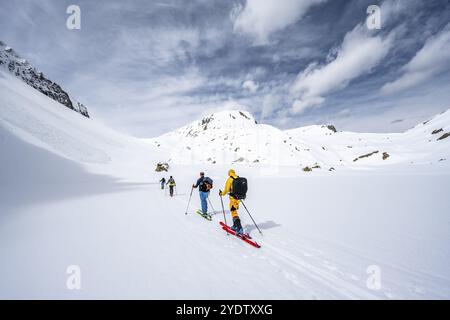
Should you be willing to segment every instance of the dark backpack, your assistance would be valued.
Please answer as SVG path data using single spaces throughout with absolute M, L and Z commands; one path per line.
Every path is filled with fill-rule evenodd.
M 207 192 L 211 189 L 213 188 L 213 180 L 211 178 L 207 177 L 205 177 L 201 183 L 199 189 L 203 192 Z
M 234 198 L 238 200 L 242 200 L 246 199 L 246 195 L 248 188 L 247 179 L 243 177 L 236 177 L 238 178 L 233 178 L 232 188 L 232 192 L 231 194 Z

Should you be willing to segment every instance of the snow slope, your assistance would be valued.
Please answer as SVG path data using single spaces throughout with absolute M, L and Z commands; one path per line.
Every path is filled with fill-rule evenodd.
M 256 299 L 347 299 L 450 298 L 449 204 L 447 195 L 450 185 L 449 172 L 435 165 L 413 167 L 399 164 L 369 171 L 344 168 L 332 173 L 326 171 L 309 174 L 290 166 L 278 167 L 277 173 L 265 174 L 274 168 L 269 164 L 237 166 L 238 174 L 248 177 L 250 188 L 246 203 L 264 233 L 260 236 L 244 211 L 240 211 L 244 226 L 263 247 L 258 250 L 225 233 L 217 225 L 223 217 L 217 192 L 225 182 L 228 165 L 214 164 L 172 164 L 170 173 L 177 180 L 177 196 L 168 198 L 157 182 L 164 175 L 153 171 L 155 162 L 167 156 L 165 149 L 118 133 L 67 109 L 54 107 L 55 102 L 6 72 L 0 72 L 0 258 L 0 298 L 50 298 L 73 299 L 89 298 Z M 188 215 L 184 215 L 191 186 L 201 169 L 214 179 L 215 187 L 210 197 L 215 210 L 212 223 L 193 213 L 200 203 L 195 191 Z M 67 268 L 72 265 L 81 267 L 81 290 L 67 290 Z M 367 270 L 373 264 L 381 269 L 381 289 L 373 290 L 367 286 Z M 252 129 L 252 121 L 243 117 L 237 125 Z M 428 147 L 421 133 L 426 126 L 415 128 L 418 140 Z M 432 126 L 449 128 L 437 118 Z M 277 132 L 279 142 L 287 133 Z M 429 147 L 444 145 L 430 142 Z M 271 155 L 268 150 L 264 156 L 269 160 Z
M 395 164 L 414 165 L 425 165 L 447 166 L 450 158 L 450 140 L 444 136 L 450 132 L 450 110 L 447 111 L 403 133 L 385 134 L 342 132 L 331 133 L 320 126 L 311 126 L 286 131 L 294 142 L 310 146 L 317 149 L 328 159 L 330 164 L 336 167 L 370 168 Z M 385 152 L 389 157 L 382 159 Z M 358 158 L 365 155 L 369 157 Z
M 61 108 L 57 102 L 28 86 L 7 72 L 0 70 L 0 85 L 1 107 L 0 124 L 16 134 L 26 141 L 68 159 L 85 164 L 88 169 L 98 172 L 112 174 L 124 178 L 134 177 L 136 179 L 143 176 L 155 163 L 154 148 L 137 139 L 120 134 L 113 130 L 92 119 L 88 119 L 66 108 Z

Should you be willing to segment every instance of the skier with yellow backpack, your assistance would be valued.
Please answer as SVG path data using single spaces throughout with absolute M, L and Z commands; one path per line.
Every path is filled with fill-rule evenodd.
M 231 214 L 233 221 L 233 226 L 230 228 L 237 233 L 235 234 L 241 235 L 244 233 L 238 213 L 239 207 L 241 200 L 245 199 L 247 190 L 247 179 L 240 177 L 238 177 L 233 169 L 228 170 L 228 177 L 223 191 L 219 191 L 219 195 L 222 197 L 228 194 L 229 196 L 229 206 Z

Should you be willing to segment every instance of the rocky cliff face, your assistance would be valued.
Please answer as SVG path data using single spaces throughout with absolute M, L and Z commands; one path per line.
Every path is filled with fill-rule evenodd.
M 42 72 L 40 72 L 35 68 L 26 60 L 22 58 L 10 47 L 0 41 L 0 66 L 8 70 L 17 77 L 21 79 L 26 83 L 47 96 L 70 109 L 75 111 L 89 118 L 89 114 L 87 108 L 81 103 L 74 99 L 56 83 L 46 78 Z

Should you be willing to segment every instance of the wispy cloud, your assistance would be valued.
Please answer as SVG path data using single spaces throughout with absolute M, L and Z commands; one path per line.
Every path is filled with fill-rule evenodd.
M 421 84 L 437 75 L 445 72 L 450 69 L 450 24 L 446 24 L 448 25 L 440 32 L 434 36 L 430 37 L 423 46 L 408 63 L 401 68 L 402 76 L 384 85 L 381 89 L 381 94 L 390 94 L 405 90 Z
M 255 93 L 259 87 L 257 83 L 256 83 L 252 80 L 246 80 L 242 85 L 243 88 L 248 91 L 252 93 Z
M 234 28 L 235 32 L 239 32 L 253 37 L 254 42 L 259 45 L 268 43 L 269 38 L 272 33 L 281 30 L 287 26 L 292 24 L 305 15 L 312 6 L 325 2 L 327 0 L 266 0 L 262 1 L 258 0 L 247 0 L 244 6 L 239 5 L 233 9 L 232 18 L 234 22 Z
M 309 108 L 317 107 L 324 103 L 326 95 L 347 86 L 350 82 L 364 74 L 369 73 L 388 54 L 392 41 L 392 36 L 383 37 L 380 35 L 372 37 L 364 25 L 360 24 L 346 35 L 340 47 L 331 51 L 331 56 L 336 56 L 327 63 L 322 65 L 316 62 L 312 63 L 303 71 L 298 76 L 291 89 L 291 94 L 294 98 L 291 111 L 298 114 L 302 113 Z

